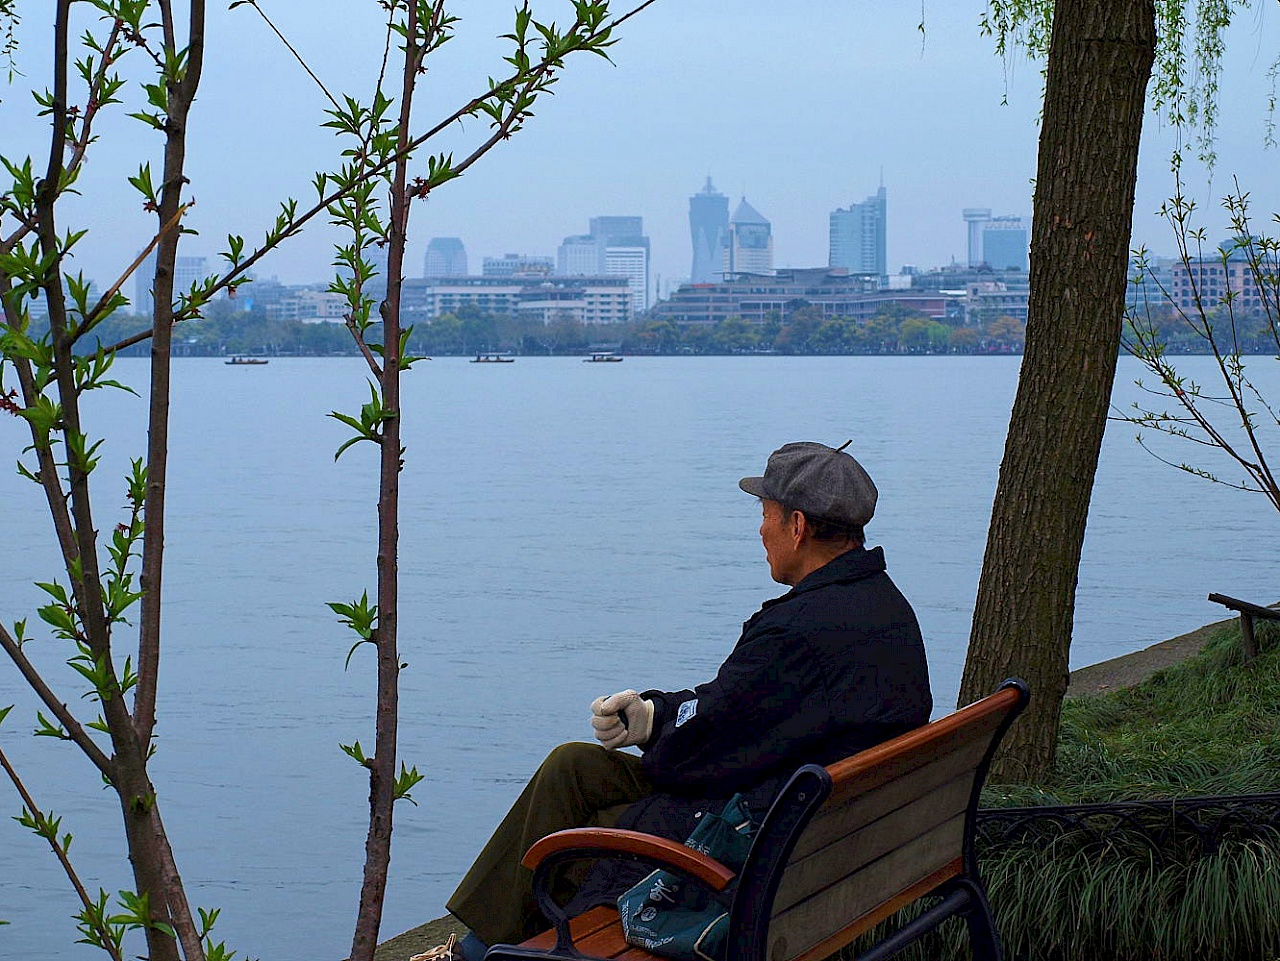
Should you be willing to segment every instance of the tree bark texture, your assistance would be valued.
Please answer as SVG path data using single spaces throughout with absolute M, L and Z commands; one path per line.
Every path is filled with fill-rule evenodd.
M 1050 772 L 1054 759 L 1060 708 L 1067 686 L 1075 593 L 1088 510 L 1120 347 L 1139 144 L 1156 38 L 1153 0 L 1057 0 L 1050 46 L 1034 200 L 1026 345 L 995 498 L 960 697 L 963 704 L 991 692 L 1005 676 L 1021 676 L 1033 692 L 1029 708 L 1007 736 L 990 774 L 996 782 L 1034 782 Z

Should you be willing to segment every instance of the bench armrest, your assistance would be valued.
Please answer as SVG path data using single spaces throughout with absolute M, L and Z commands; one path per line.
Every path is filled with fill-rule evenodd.
M 553 854 L 556 862 L 586 858 L 631 855 L 628 859 L 644 861 L 688 875 L 717 892 L 725 889 L 736 874 L 717 861 L 680 843 L 640 832 L 611 828 L 574 828 L 560 831 L 539 840 L 525 854 L 522 865 L 532 870 Z
M 582 957 L 574 947 L 567 914 L 550 895 L 550 880 L 553 869 L 562 863 L 591 858 L 618 858 L 668 869 L 690 878 L 718 892 L 724 890 L 737 875 L 721 863 L 682 844 L 640 832 L 611 828 L 575 828 L 560 831 L 542 838 L 529 848 L 521 862 L 523 866 L 534 871 L 533 886 L 538 907 L 556 930 L 557 941 L 552 953 L 565 957 Z

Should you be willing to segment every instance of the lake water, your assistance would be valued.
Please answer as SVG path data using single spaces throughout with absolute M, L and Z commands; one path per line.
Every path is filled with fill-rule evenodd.
M 557 741 L 590 737 L 586 707 L 594 696 L 630 686 L 681 688 L 709 678 L 736 638 L 743 619 L 781 589 L 769 580 L 756 531 L 759 507 L 735 485 L 786 440 L 852 441 L 882 492 L 868 540 L 885 547 L 891 574 L 915 605 L 924 629 L 939 710 L 954 704 L 1019 358 L 962 357 L 628 358 L 624 364 L 588 365 L 575 358 L 524 358 L 510 365 L 472 365 L 457 357 L 422 364 L 407 376 L 402 544 L 402 757 L 428 777 L 413 793 L 420 806 L 399 805 L 383 938 L 442 914 L 445 897 L 535 765 Z M 259 368 L 191 358 L 175 364 L 164 664 L 154 772 L 178 859 L 194 903 L 224 909 L 215 933 L 250 958 L 334 961 L 347 955 L 366 836 L 367 779 L 336 745 L 372 739 L 373 658 L 363 649 L 342 669 L 351 638 L 324 605 L 374 590 L 375 461 L 367 444 L 332 460 L 346 430 L 324 414 L 357 409 L 368 393 L 360 360 L 277 359 Z M 1106 438 L 1080 574 L 1073 667 L 1117 656 L 1227 615 L 1204 598 L 1212 590 L 1267 603 L 1277 598 L 1276 514 L 1263 499 L 1207 484 L 1163 466 L 1133 443 L 1133 428 L 1113 423 Z M 39 803 L 61 815 L 90 888 L 127 885 L 116 807 L 74 748 L 28 737 L 35 708 L 14 670 L 0 664 L 0 704 L 18 703 L 0 735 Z M 0 831 L 0 958 L 45 961 L 101 956 L 74 941 L 74 897 L 44 844 L 12 823 Z M 37 581 L 57 576 L 39 492 L 7 468 L 0 472 L 0 526 L 7 549 L 0 575 L 0 619 L 36 621 Z M 125 394 L 95 396 L 89 430 L 111 433 L 94 504 L 101 529 L 117 523 L 127 458 L 141 453 L 146 404 Z M 53 643 L 32 646 L 68 701 L 87 706 Z M 0 444 L 7 465 L 27 441 L 14 418 L 1 419 Z M 1122 359 L 1116 403 L 1136 398 L 1137 364 Z M 142 386 L 144 361 L 119 362 L 120 379 Z M 21 804 L 8 782 L 0 782 L 0 813 L 17 813 Z M 1271 359 L 1257 358 L 1274 398 L 1280 385 Z M 1208 358 L 1186 358 L 1187 371 L 1207 371 Z

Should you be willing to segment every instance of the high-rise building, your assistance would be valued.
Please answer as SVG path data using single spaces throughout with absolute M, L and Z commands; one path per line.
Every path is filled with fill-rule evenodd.
M 203 256 L 192 256 L 180 255 L 176 257 L 174 273 L 174 300 L 177 301 L 179 295 L 190 290 L 191 286 L 204 280 L 209 274 L 207 258 Z M 153 310 L 152 285 L 156 267 L 156 254 L 154 250 L 134 272 L 135 297 L 132 307 L 137 314 L 150 315 Z
M 557 273 L 562 276 L 622 276 L 627 278 L 632 294 L 632 312 L 639 314 L 649 307 L 650 240 L 643 233 L 643 218 L 638 216 L 602 216 L 589 219 L 590 234 L 566 237 L 557 252 Z
M 649 306 L 649 250 L 646 237 L 646 245 L 622 246 L 610 246 L 605 248 L 605 276 L 625 277 L 632 294 L 632 312 L 637 315 L 647 310 Z
M 689 216 L 692 244 L 692 262 L 690 282 L 696 284 L 716 283 L 722 280 L 729 229 L 728 197 L 715 190 L 709 175 L 704 188 L 689 199 Z
M 993 217 L 990 208 L 964 208 L 962 214 L 968 229 L 968 263 L 970 267 L 986 266 L 998 270 L 1015 269 L 1027 272 L 1029 257 L 1029 221 L 1023 217 L 1005 215 Z
M 591 234 L 566 237 L 557 250 L 557 262 L 556 273 L 560 276 L 604 276 L 604 246 Z
M 967 225 L 967 264 L 970 268 L 979 266 L 984 262 L 982 252 L 982 233 L 983 227 L 991 218 L 991 208 L 964 208 L 961 213 Z
M 887 275 L 886 223 L 887 219 L 887 193 L 882 185 L 874 195 L 859 203 L 852 203 L 848 209 L 839 208 L 830 214 L 829 267 L 844 268 L 855 274 Z
M 724 272 L 727 277 L 740 274 L 772 275 L 773 271 L 773 248 L 770 223 L 743 197 L 729 222 L 727 241 L 724 252 Z
M 434 237 L 429 241 L 424 260 L 424 276 L 438 278 L 468 275 L 468 265 L 466 251 L 461 239 L 454 237 Z
M 643 237 L 643 218 L 639 216 L 601 216 L 589 218 L 589 234 L 606 245 L 631 246 L 634 239 Z
M 982 225 L 982 258 L 984 263 L 997 270 L 1007 269 L 1028 270 L 1029 262 L 1029 231 L 1027 222 L 1019 216 L 997 216 Z

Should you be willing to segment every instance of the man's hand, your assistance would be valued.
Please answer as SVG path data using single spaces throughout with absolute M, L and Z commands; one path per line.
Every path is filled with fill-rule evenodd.
M 598 698 L 591 705 L 592 716 L 591 721 L 596 737 L 606 749 L 613 750 L 641 744 L 649 740 L 652 730 L 654 707 L 652 701 L 641 698 L 635 690 L 627 690 L 615 694 Z

